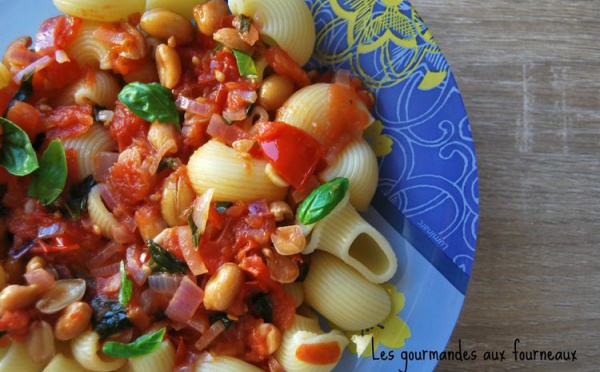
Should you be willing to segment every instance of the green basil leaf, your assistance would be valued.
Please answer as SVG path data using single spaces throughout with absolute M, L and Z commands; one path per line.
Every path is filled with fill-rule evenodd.
M 316 222 L 328 215 L 344 197 L 348 189 L 349 183 L 348 178 L 337 177 L 327 183 L 321 185 L 311 192 L 309 195 L 300 205 L 297 212 L 297 217 L 305 226 Z
M 93 328 L 100 336 L 103 339 L 129 328 L 133 326 L 132 322 L 129 320 L 127 311 L 120 302 L 107 299 L 101 296 L 97 296 L 90 302 L 93 310 Z
M 39 168 L 37 157 L 27 134 L 19 127 L 8 119 L 0 117 L 0 122 L 2 129 L 0 149 L 0 165 L 4 167 L 9 173 L 19 176 L 23 176 L 31 173 Z
M 131 279 L 127 275 L 127 271 L 126 273 L 124 261 L 121 261 L 120 266 L 121 282 L 119 294 L 119 302 L 124 306 L 128 304 L 131 298 L 132 291 L 133 287 L 133 283 Z
M 151 239 L 147 239 L 147 246 L 152 259 L 153 263 L 152 267 L 154 271 L 160 272 L 177 273 L 187 273 L 187 265 L 183 262 L 179 260 Z
M 97 184 L 92 175 L 90 175 L 80 182 L 81 183 L 71 185 L 67 196 L 63 206 L 58 207 L 66 217 L 72 220 L 78 220 L 80 217 L 82 212 L 87 209 L 88 200 L 88 196 L 93 186 Z
M 235 49 L 233 49 L 233 53 L 236 59 L 237 64 L 239 72 L 241 76 L 250 77 L 256 77 L 257 73 L 254 61 L 251 56 L 245 53 Z
M 130 358 L 149 354 L 155 351 L 160 345 L 167 329 L 163 328 L 155 332 L 141 336 L 132 342 L 127 344 L 111 341 L 105 343 L 102 348 L 103 353 L 110 356 L 118 358 Z
M 199 241 L 200 235 L 198 231 L 198 228 L 193 219 L 193 213 L 193 208 L 188 216 L 187 220 L 191 230 L 192 238 L 192 242 L 195 249 L 198 250 L 199 245 Z
M 61 140 L 55 139 L 49 145 L 42 155 L 39 163 L 39 167 L 33 174 L 33 178 L 28 190 L 28 196 L 38 198 L 43 205 L 47 206 L 57 199 L 62 192 L 66 183 L 68 169 L 67 165 L 65 152 Z
M 21 101 L 25 102 L 33 93 L 33 83 L 32 85 L 33 77 L 33 72 L 23 77 L 21 84 L 18 90 L 16 91 L 8 105 L 4 117 L 8 111 L 17 101 Z
M 118 95 L 118 99 L 124 104 L 137 116 L 150 122 L 157 121 L 162 124 L 173 124 L 180 130 L 180 115 L 175 103 L 173 95 L 170 90 L 158 83 L 153 83 L 147 84 L 138 82 L 134 82 L 126 85 Z

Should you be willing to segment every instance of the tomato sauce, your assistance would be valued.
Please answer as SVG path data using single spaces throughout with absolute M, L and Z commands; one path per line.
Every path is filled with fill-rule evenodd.
M 296 357 L 300 360 L 307 363 L 317 365 L 325 365 L 335 363 L 337 362 L 341 354 L 341 350 L 339 344 L 333 341 L 332 342 L 301 344 L 296 351 Z

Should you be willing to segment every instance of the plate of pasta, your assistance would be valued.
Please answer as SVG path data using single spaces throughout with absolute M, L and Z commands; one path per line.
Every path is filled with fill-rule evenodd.
M 0 372 L 31 371 L 432 371 L 439 360 L 449 357 L 445 349 L 463 303 L 474 258 L 478 219 L 477 164 L 468 120 L 456 82 L 435 39 L 412 5 L 402 0 L 22 0 L 18 2 L 0 1 L 3 57 L 0 66 L 0 340 Z

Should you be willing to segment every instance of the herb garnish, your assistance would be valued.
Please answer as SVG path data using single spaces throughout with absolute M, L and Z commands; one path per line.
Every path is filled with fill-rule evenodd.
M 187 265 L 175 257 L 173 255 L 151 239 L 147 239 L 147 247 L 151 256 L 152 260 L 151 266 L 154 271 L 158 272 L 179 273 L 183 274 L 187 272 Z
M 301 223 L 305 225 L 308 225 L 316 222 L 328 215 L 344 197 L 349 187 L 349 182 L 347 178 L 337 177 L 327 183 L 321 185 L 311 192 L 309 195 L 300 205 L 297 212 L 297 216 Z
M 39 162 L 39 168 L 33 174 L 33 178 L 28 190 L 28 196 L 38 198 L 43 205 L 47 206 L 57 199 L 64 189 L 67 178 L 68 171 L 65 152 L 62 144 L 59 139 L 54 139 L 49 145 L 42 155 Z
M 233 53 L 236 59 L 237 64 L 240 75 L 246 77 L 256 77 L 257 75 L 256 67 L 254 61 L 250 55 L 235 49 L 233 49 Z
M 133 324 L 128 318 L 126 309 L 117 301 L 111 301 L 103 297 L 99 296 L 92 300 L 91 304 L 93 311 L 93 329 L 99 334 L 102 339 L 106 338 L 125 329 L 130 328 Z
M 162 124 L 173 124 L 180 130 L 180 116 L 171 91 L 159 83 L 151 83 L 147 84 L 138 82 L 134 82 L 126 85 L 118 95 L 118 99 L 124 104 L 137 116 L 150 122 L 157 121 Z
M 6 118 L 0 117 L 0 124 L 2 129 L 0 149 L 0 165 L 4 167 L 8 172 L 14 175 L 21 176 L 29 174 L 39 168 L 37 157 L 27 134 L 17 125 Z
M 163 328 L 153 333 L 143 335 L 132 342 L 127 344 L 111 341 L 105 343 L 102 348 L 103 353 L 113 357 L 122 358 L 130 358 L 149 354 L 155 351 L 160 345 L 167 329 Z
M 125 267 L 124 261 L 120 261 L 120 268 L 121 280 L 119 294 L 119 302 L 124 306 L 128 304 L 130 300 L 132 292 L 133 286 L 132 280 L 128 276 Z

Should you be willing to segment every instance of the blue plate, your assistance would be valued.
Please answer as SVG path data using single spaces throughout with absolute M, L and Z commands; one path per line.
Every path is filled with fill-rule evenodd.
M 379 187 L 370 209 L 364 216 L 391 241 L 400 261 L 398 273 L 387 286 L 395 309 L 386 320 L 372 329 L 347 334 L 353 342 L 335 371 L 431 371 L 441 358 L 462 306 L 474 258 L 478 218 L 478 186 L 477 165 L 469 123 L 458 88 L 442 52 L 416 11 L 408 2 L 397 0 L 307 0 L 314 16 L 317 28 L 317 43 L 311 66 L 348 69 L 365 81 L 377 98 L 375 115 L 378 120 L 365 134 L 379 157 L 380 171 Z M 0 0 L 1 51 L 16 37 L 35 34 L 38 26 L 43 20 L 58 13 L 51 1 L 27 0 L 14 1 Z M 357 348 L 364 351 L 357 356 Z

